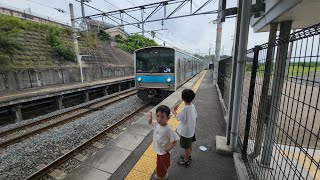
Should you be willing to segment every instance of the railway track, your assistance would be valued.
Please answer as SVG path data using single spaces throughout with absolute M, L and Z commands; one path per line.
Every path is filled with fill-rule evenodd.
M 150 104 L 145 104 L 136 109 L 135 111 L 128 114 L 116 122 L 104 129 L 104 130 L 100 131 L 95 135 L 91 138 L 82 143 L 67 153 L 59 157 L 55 160 L 48 164 L 44 167 L 40 169 L 26 178 L 27 180 L 31 180 L 40 179 L 49 173 L 55 168 L 56 168 L 63 163 L 72 158 L 77 154 L 84 150 L 91 145 L 96 142 L 100 139 L 105 137 L 110 132 L 116 128 L 127 122 L 128 120 L 132 118 L 137 114 L 147 108 Z
M 136 90 L 130 90 L 119 93 L 110 96 L 106 99 L 102 99 L 73 109 L 71 109 L 60 114 L 54 115 L 48 118 L 47 118 L 27 124 L 23 125 L 10 129 L 0 132 L 0 138 L 5 140 L 0 142 L 0 148 L 5 148 L 10 145 L 20 142 L 30 137 L 40 133 L 46 130 L 53 128 L 71 121 L 104 107 L 136 94 Z M 18 133 L 22 131 L 24 133 Z

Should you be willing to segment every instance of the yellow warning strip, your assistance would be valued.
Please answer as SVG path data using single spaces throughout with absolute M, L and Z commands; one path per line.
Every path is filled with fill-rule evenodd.
M 125 179 L 128 180 L 149 180 L 153 173 L 156 167 L 156 159 L 157 155 L 156 154 L 153 150 L 152 148 L 152 144 L 151 144 L 144 153 L 129 173 Z M 192 89 L 195 93 L 197 91 L 200 86 L 203 79 L 206 73 L 206 71 L 204 71 L 199 79 Z M 171 117 L 168 122 L 174 130 L 175 129 L 177 128 L 178 122 L 175 117 Z M 184 106 L 184 102 L 182 102 L 179 106 L 178 111 L 177 109 L 178 114 Z
M 305 170 L 315 179 L 320 180 L 320 172 L 318 169 L 317 171 L 317 166 L 302 152 L 294 152 L 296 153 L 290 152 L 283 152 L 282 155 L 285 156 L 290 159 L 296 159 L 298 162 L 303 168 Z M 316 155 L 312 158 L 317 162 L 319 162 L 320 160 L 320 156 L 318 155 Z

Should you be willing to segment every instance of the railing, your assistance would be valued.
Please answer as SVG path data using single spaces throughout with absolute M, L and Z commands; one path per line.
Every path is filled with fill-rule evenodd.
M 228 108 L 228 104 L 229 98 L 230 89 L 232 70 L 232 57 L 225 59 L 219 61 L 218 76 L 217 83 L 219 87 L 224 103 L 226 107 L 227 108 Z
M 308 28 L 301 30 L 283 38 L 256 47 L 247 51 L 248 60 L 253 58 L 253 61 L 246 61 L 244 81 L 243 85 L 239 127 L 239 143 L 249 174 L 252 179 L 320 179 L 319 163 L 320 159 L 320 144 L 319 140 L 320 126 L 320 35 L 320 23 Z M 231 61 L 227 59 L 219 62 L 219 70 L 218 85 L 220 90 L 223 95 L 225 105 L 228 106 L 228 94 L 225 93 L 230 85 L 230 73 L 225 69 L 231 69 Z

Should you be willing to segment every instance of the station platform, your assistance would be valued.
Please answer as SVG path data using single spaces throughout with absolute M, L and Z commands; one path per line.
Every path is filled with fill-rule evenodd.
M 77 91 L 81 91 L 89 89 L 96 88 L 112 83 L 117 83 L 122 81 L 133 80 L 134 80 L 134 76 L 129 76 L 125 77 L 122 77 L 103 80 L 89 82 L 79 83 L 61 84 L 57 85 L 45 86 L 34 88 L 19 90 L 8 91 L 0 92 L 0 107 L 16 104 L 39 99 L 70 93 Z
M 238 179 L 233 157 L 219 154 L 216 151 L 216 142 L 215 138 L 218 134 L 221 136 L 225 134 L 225 123 L 216 88 L 215 87 L 215 78 L 214 80 L 212 70 L 208 70 L 196 76 L 163 101 L 158 105 L 164 104 L 172 108 L 181 97 L 181 93 L 183 89 L 188 88 L 193 89 L 196 93 L 196 97 L 193 103 L 197 109 L 198 115 L 196 130 L 196 135 L 197 141 L 193 144 L 192 161 L 190 167 L 179 166 L 177 163 L 183 151 L 178 142 L 171 153 L 171 165 L 168 171 L 169 179 L 229 179 Z M 134 179 L 140 180 L 145 179 L 154 179 L 156 163 L 156 155 L 152 149 L 152 129 L 147 123 L 147 114 L 129 126 L 125 131 L 112 140 L 108 142 L 106 147 L 87 159 L 78 167 L 66 175 L 65 179 L 89 180 L 90 179 L 100 180 L 105 179 L 110 179 L 114 180 L 125 179 L 129 180 Z M 168 121 L 174 130 L 179 122 L 173 117 Z M 200 150 L 200 146 L 207 147 L 206 151 Z M 178 113 L 184 105 L 183 102 L 178 109 Z M 155 114 L 156 107 L 150 110 Z

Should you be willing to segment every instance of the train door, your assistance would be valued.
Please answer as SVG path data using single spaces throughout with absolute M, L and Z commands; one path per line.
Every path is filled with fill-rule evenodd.
M 181 81 L 181 59 L 179 58 L 177 62 L 177 75 L 176 79 L 177 81 L 177 87 L 176 87 L 177 89 L 179 85 L 180 87 Z
M 197 75 L 198 71 L 198 64 L 197 60 L 195 64 L 196 68 L 195 66 L 196 73 Z
M 187 64 L 187 61 L 184 57 L 183 59 L 183 72 L 182 70 L 183 74 L 183 82 L 187 81 L 186 80 L 187 66 L 186 68 Z
M 192 61 L 192 76 L 194 76 L 196 72 L 195 71 L 195 61 Z

